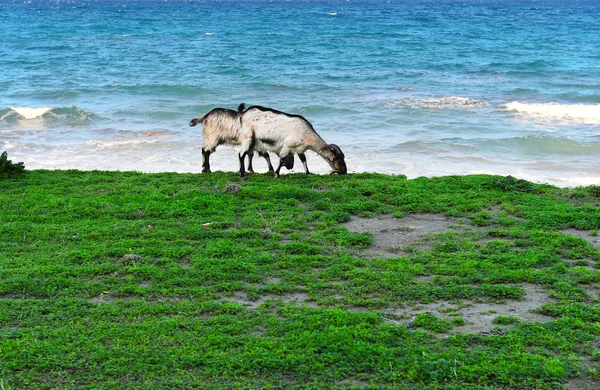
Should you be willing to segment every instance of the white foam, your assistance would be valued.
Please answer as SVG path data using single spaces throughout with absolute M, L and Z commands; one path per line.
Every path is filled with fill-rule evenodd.
M 215 35 L 215 33 L 213 32 L 206 32 L 205 35 L 210 36 Z
M 29 150 L 33 149 L 33 148 L 25 146 L 26 145 L 21 142 L 15 141 L 9 141 L 4 143 L 2 147 L 2 150 L 11 150 L 9 151 L 16 150 Z
M 468 108 L 479 108 L 490 107 L 489 103 L 469 98 L 456 96 L 445 96 L 447 97 L 433 98 L 427 98 L 407 97 L 396 100 L 387 104 L 387 108 L 400 108 L 423 109 L 445 109 Z
M 508 103 L 503 106 L 506 110 L 517 113 L 521 115 L 535 119 L 545 119 L 571 121 L 575 121 L 593 124 L 600 123 L 600 104 L 593 104 L 589 105 L 581 104 L 571 104 L 545 103 L 521 103 L 516 101 Z
M 51 110 L 52 110 L 52 107 L 31 108 L 25 107 L 17 107 L 11 106 L 10 109 L 26 119 L 34 119 L 42 116 Z
M 96 148 L 101 149 L 129 148 L 143 147 L 145 145 L 156 144 L 158 140 L 137 140 L 115 141 L 110 142 L 95 140 L 90 140 L 86 142 L 87 145 L 96 146 Z

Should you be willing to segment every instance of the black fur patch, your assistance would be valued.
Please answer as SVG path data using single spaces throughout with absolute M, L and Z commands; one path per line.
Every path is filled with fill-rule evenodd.
M 235 117 L 237 116 L 237 112 L 233 110 L 225 108 L 214 108 L 214 109 L 210 111 L 207 115 L 207 116 L 211 114 L 218 114 L 216 113 L 227 115 L 231 117 Z
M 294 165 L 294 156 L 291 152 L 290 154 L 283 158 L 282 161 L 282 165 L 286 167 L 286 169 L 290 170 L 293 169 Z
M 258 138 L 258 140 L 262 143 L 273 146 L 276 142 L 276 140 L 267 138 Z

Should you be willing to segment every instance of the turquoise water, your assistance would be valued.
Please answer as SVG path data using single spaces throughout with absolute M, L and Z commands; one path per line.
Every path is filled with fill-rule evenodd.
M 201 172 L 201 129 L 188 127 L 189 120 L 217 107 L 236 108 L 239 103 L 258 104 L 305 116 L 326 141 L 341 145 L 350 172 L 372 171 L 406 175 L 410 177 L 476 173 L 500 174 L 565 186 L 600 183 L 600 1 L 448 1 L 277 1 L 0 1 L 0 150 L 7 150 L 11 159 L 25 162 L 26 168 L 61 168 Z M 237 170 L 236 151 L 223 145 L 212 158 L 212 170 Z M 328 165 L 315 154 L 308 153 L 309 165 L 316 173 L 328 173 Z M 257 162 L 257 168 L 265 170 L 264 162 Z

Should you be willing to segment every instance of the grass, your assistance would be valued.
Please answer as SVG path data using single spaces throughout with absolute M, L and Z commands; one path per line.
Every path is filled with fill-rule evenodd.
M 565 229 L 585 229 L 592 238 L 600 228 L 600 187 L 564 189 L 507 178 L 486 175 L 415 179 L 377 174 L 334 176 L 287 175 L 276 180 L 266 175 L 253 175 L 242 181 L 233 173 L 194 174 L 117 172 L 39 171 L 0 176 L 0 384 L 3 389 L 136 388 L 302 388 L 559 389 L 575 378 L 596 387 L 600 384 L 599 251 L 583 239 L 560 232 Z M 473 229 L 434 235 L 426 248 L 412 247 L 392 258 L 368 258 L 360 252 L 374 243 L 372 235 L 350 233 L 342 224 L 355 215 L 368 217 L 386 213 L 399 217 L 414 213 L 437 213 L 466 220 Z M 472 333 L 461 331 L 465 319 L 424 312 L 409 321 L 389 316 L 394 308 L 436 302 L 517 302 L 525 298 L 524 283 L 539 285 L 552 299 L 537 310 L 550 321 L 530 322 L 498 314 L 493 322 L 497 332 Z

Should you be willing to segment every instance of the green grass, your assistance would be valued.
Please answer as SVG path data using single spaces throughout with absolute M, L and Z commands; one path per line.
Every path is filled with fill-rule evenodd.
M 29 171 L 22 175 L 0 176 L 0 384 L 2 389 L 133 388 L 319 388 L 544 389 L 561 388 L 573 378 L 600 386 L 599 252 L 585 240 L 559 232 L 569 228 L 585 230 L 593 238 L 600 227 L 600 187 L 564 189 L 507 178 L 481 175 L 415 179 L 377 174 L 334 176 L 286 175 L 277 180 L 267 175 L 253 175 L 242 181 L 234 173 L 192 174 L 145 174 L 130 172 Z M 353 216 L 376 216 L 385 212 L 399 217 L 413 213 L 438 213 L 470 222 L 472 230 L 434 235 L 427 246 L 411 248 L 396 257 L 370 259 L 360 252 L 374 243 L 372 235 L 350 233 L 342 224 Z M 498 314 L 493 325 L 503 331 L 483 334 L 462 333 L 463 317 L 443 318 L 435 313 L 421 313 L 411 321 L 389 320 L 393 308 L 436 302 L 515 302 L 525 298 L 524 283 L 537 284 L 554 299 L 538 309 L 551 320 L 547 322 L 529 322 Z M 300 304 L 290 301 L 293 296 L 302 297 Z

